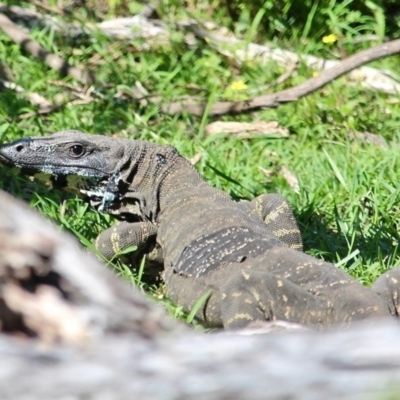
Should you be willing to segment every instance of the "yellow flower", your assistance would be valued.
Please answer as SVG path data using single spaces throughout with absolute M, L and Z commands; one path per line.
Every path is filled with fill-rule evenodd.
M 247 89 L 247 85 L 245 84 L 243 80 L 239 80 L 237 81 L 233 81 L 230 86 L 233 91 L 241 91 Z
M 322 38 L 322 42 L 326 44 L 330 44 L 335 43 L 338 39 L 337 35 L 333 34 L 328 34 L 330 35 L 325 36 Z

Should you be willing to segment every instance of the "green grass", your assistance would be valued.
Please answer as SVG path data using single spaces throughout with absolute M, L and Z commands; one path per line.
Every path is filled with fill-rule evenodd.
M 271 84 L 284 70 L 273 62 L 266 65 L 250 62 L 239 68 L 202 42 L 194 49 L 186 46 L 178 33 L 168 48 L 148 51 L 135 51 L 135 44 L 117 44 L 99 34 L 94 41 L 72 43 L 36 29 L 31 35 L 44 46 L 76 65 L 88 65 L 105 85 L 96 101 L 85 105 L 69 105 L 47 116 L 35 115 L 23 119 L 21 115 L 34 112 L 34 108 L 22 97 L 11 91 L 0 92 L 0 138 L 3 143 L 24 136 L 45 135 L 65 128 L 172 144 L 186 157 L 193 157 L 198 151 L 204 153 L 197 167 L 209 183 L 229 193 L 236 198 L 250 198 L 266 192 L 279 192 L 289 199 L 300 225 L 307 253 L 337 264 L 368 286 L 384 271 L 398 264 L 400 164 L 398 160 L 400 137 L 400 104 L 398 96 L 368 91 L 357 86 L 348 86 L 342 78 L 314 94 L 293 103 L 247 115 L 220 118 L 226 121 L 277 121 L 291 132 L 285 139 L 262 137 L 244 140 L 225 135 L 205 136 L 204 127 L 215 120 L 206 115 L 199 119 L 184 113 L 176 116 L 162 115 L 156 106 L 141 107 L 130 99 L 114 98 L 119 89 L 129 89 L 139 80 L 150 93 L 161 94 L 165 102 L 186 95 L 203 96 L 205 102 L 221 100 L 233 94 L 228 90 L 233 81 L 244 80 L 249 93 Z M 1 187 L 25 199 L 63 229 L 73 232 L 85 245 L 113 222 L 111 217 L 93 212 L 83 201 L 49 191 L 45 186 L 35 186 L 0 166 Z M 336 18 L 343 17 L 340 27 L 344 49 L 350 54 L 367 47 L 366 43 L 356 45 L 352 40 L 360 31 L 364 34 L 383 30 L 381 15 L 364 14 L 361 26 L 354 25 L 349 4 L 340 10 L 334 1 L 321 10 L 311 6 L 306 14 L 304 30 L 283 31 L 274 39 L 277 44 L 300 53 L 328 57 L 337 50 L 335 46 L 321 43 L 322 35 L 331 33 L 328 28 Z M 12 70 L 18 84 L 53 101 L 64 90 L 54 82 L 61 80 L 58 74 L 22 51 L 0 32 L 0 62 L 6 61 Z M 232 28 L 246 40 L 264 41 L 273 34 L 266 27 L 266 19 L 274 15 L 264 10 L 253 14 L 244 8 Z M 191 319 L 164 297 L 162 287 L 148 286 L 124 264 L 117 263 L 115 267 L 118 273 L 134 284 L 143 287 L 151 296 L 164 304 L 174 316 Z M 388 149 L 350 138 L 352 133 L 366 131 L 380 135 L 389 143 Z M 300 184 L 300 193 L 295 194 L 279 172 L 283 165 L 296 174 Z M 294 85 L 310 77 L 313 72 L 303 66 L 280 89 Z M 164 1 L 161 8 L 166 19 L 185 13 L 176 3 Z M 395 72 L 399 70 L 399 57 L 392 57 L 374 63 L 373 66 Z M 214 17 L 218 23 L 232 26 L 232 22 L 218 6 Z M 271 27 L 275 33 L 280 25 L 289 24 L 291 16 L 289 11 Z M 207 8 L 204 4 L 196 9 L 196 17 L 207 20 Z M 258 166 L 272 171 L 271 176 L 265 176 Z M 100 62 L 91 65 L 91 58 L 97 54 Z M 63 78 L 64 83 L 76 84 L 71 78 Z M 326 28 L 321 22 L 326 16 Z

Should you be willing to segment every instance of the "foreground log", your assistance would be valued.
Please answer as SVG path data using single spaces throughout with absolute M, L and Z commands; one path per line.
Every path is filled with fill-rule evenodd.
M 248 336 L 224 333 L 204 335 L 190 331 L 169 320 L 157 306 L 149 303 L 143 296 L 118 280 L 94 259 L 80 251 L 73 240 L 66 235 L 58 234 L 54 228 L 10 196 L 0 192 L 0 317 L 3 329 L 14 335 L 0 334 L 0 399 L 77 399 L 88 398 L 92 400 L 145 399 L 159 400 L 180 399 L 216 399 L 241 398 L 250 400 L 263 399 L 381 399 L 396 398 L 400 392 L 400 325 L 393 321 L 372 321 L 356 325 L 347 331 L 321 334 L 310 331 Z
M 2 330 L 8 332 L 22 332 L 30 336 L 36 336 L 49 342 L 59 341 L 80 342 L 95 335 L 121 331 L 136 332 L 146 336 L 150 336 L 172 325 L 159 308 L 151 304 L 139 293 L 130 289 L 125 283 L 115 278 L 112 273 L 98 263 L 94 257 L 79 250 L 76 243 L 67 235 L 57 233 L 56 229 L 15 199 L 0 190 L 0 321 Z

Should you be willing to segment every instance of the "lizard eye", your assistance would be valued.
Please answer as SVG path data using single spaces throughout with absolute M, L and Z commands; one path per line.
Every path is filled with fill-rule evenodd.
M 85 150 L 83 146 L 79 144 L 74 144 L 76 145 L 71 146 L 69 150 L 69 154 L 73 157 L 79 157 L 85 154 Z

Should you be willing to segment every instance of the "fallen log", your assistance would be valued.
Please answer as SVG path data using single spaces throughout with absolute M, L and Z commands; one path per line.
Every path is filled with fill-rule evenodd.
M 26 343 L 3 336 L 0 340 L 0 396 L 2 400 L 31 399 L 74 399 L 89 398 L 93 400 L 143 399 L 160 400 L 185 399 L 200 400 L 245 399 L 249 400 L 282 399 L 312 400 L 327 399 L 397 399 L 400 392 L 400 362 L 399 327 L 388 323 L 376 323 L 372 325 L 360 325 L 346 332 L 322 334 L 312 333 L 292 333 L 261 335 L 246 337 L 225 334 L 203 335 L 190 332 L 148 339 L 127 334 L 121 336 L 111 335 L 97 339 L 81 347 L 66 346 L 43 350 L 34 343 Z
M 400 326 L 397 321 L 379 320 L 361 323 L 346 331 L 321 333 L 305 330 L 247 336 L 231 333 L 202 334 L 191 331 L 168 319 L 160 308 L 146 300 L 139 292 L 129 288 L 96 260 L 79 250 L 74 240 L 65 234 L 57 233 L 55 228 L 6 193 L 0 191 L 0 321 L 8 334 L 0 334 L 0 396 L 1 400 L 70 399 L 89 398 L 93 400 L 144 399 L 154 400 L 185 399 L 216 399 L 241 398 L 249 400 L 268 399 L 381 399 L 396 398 L 400 392 Z

